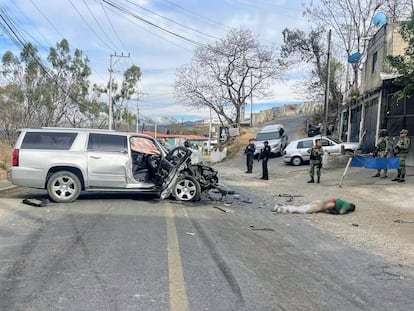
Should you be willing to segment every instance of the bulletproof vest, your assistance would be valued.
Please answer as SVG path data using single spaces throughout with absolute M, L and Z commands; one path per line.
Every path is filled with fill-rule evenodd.
M 382 138 L 378 143 L 377 149 L 379 150 L 377 151 L 385 151 L 386 149 L 386 142 L 384 138 Z

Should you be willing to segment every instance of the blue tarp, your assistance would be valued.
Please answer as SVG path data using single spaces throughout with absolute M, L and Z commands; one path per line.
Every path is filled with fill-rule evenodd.
M 353 156 L 351 163 L 352 168 L 353 167 L 363 167 L 369 169 L 398 169 L 399 167 L 399 158 L 397 157 L 385 158 L 378 158 L 359 156 Z

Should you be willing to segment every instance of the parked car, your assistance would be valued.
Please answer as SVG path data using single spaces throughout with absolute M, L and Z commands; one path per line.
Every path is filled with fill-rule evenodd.
M 359 143 L 355 142 L 346 143 L 330 137 L 320 136 L 315 136 L 313 137 L 305 138 L 293 141 L 290 142 L 284 151 L 284 162 L 290 164 L 297 166 L 309 161 L 310 155 L 307 151 L 314 145 L 316 139 L 321 139 L 321 144 L 325 152 L 332 153 L 339 153 L 343 152 L 348 153 L 353 153 L 359 148 Z
M 320 135 L 321 134 L 320 129 L 319 127 L 313 125 L 309 125 L 307 135 L 308 133 L 308 137 L 312 137 L 318 135 Z
M 15 185 L 34 188 L 46 189 L 52 201 L 65 203 L 75 201 L 82 191 L 101 191 L 116 192 L 125 191 L 141 193 L 154 193 L 163 199 L 171 195 L 179 200 L 188 201 L 198 200 L 202 192 L 214 187 L 218 184 L 217 171 L 201 163 L 195 164 L 191 163 L 191 151 L 183 147 L 177 147 L 168 152 L 156 139 L 149 136 L 135 133 L 126 133 L 104 130 L 65 128 L 44 128 L 40 129 L 22 129 L 13 151 L 13 165 L 8 172 L 9 180 Z
M 324 134 L 321 131 L 321 127 L 319 126 L 320 127 L 313 125 L 309 125 L 307 133 L 309 138 L 314 136 Z M 333 129 L 332 125 L 327 128 L 327 132 L 326 135 L 332 135 Z
M 278 155 L 282 155 L 283 150 L 287 146 L 288 142 L 288 136 L 282 124 L 276 124 L 274 125 L 268 125 L 262 128 L 256 136 L 255 141 L 256 150 L 255 151 L 254 157 L 257 158 L 264 147 L 264 141 L 268 141 L 270 146 L 272 155 L 274 156 Z

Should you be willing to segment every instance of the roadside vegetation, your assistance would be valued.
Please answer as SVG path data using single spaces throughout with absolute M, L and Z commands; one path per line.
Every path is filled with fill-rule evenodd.
M 5 170 L 11 166 L 11 161 L 12 147 L 9 143 L 0 141 L 0 169 Z
M 248 140 L 255 137 L 257 132 L 257 128 L 242 128 L 239 136 L 235 137 L 231 137 L 226 143 L 220 144 L 219 148 L 220 147 L 227 148 L 227 154 L 226 159 L 233 159 L 240 155 L 241 154 L 243 154 L 244 150 L 248 143 Z

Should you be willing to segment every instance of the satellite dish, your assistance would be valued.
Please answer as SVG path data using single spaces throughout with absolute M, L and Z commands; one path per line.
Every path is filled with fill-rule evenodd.
M 348 57 L 348 63 L 353 64 L 357 63 L 361 58 L 362 54 L 358 52 L 357 52 L 355 53 L 354 53 Z
M 372 22 L 376 27 L 380 27 L 387 23 L 387 17 L 384 13 L 380 12 L 379 12 L 375 14 L 372 20 Z

